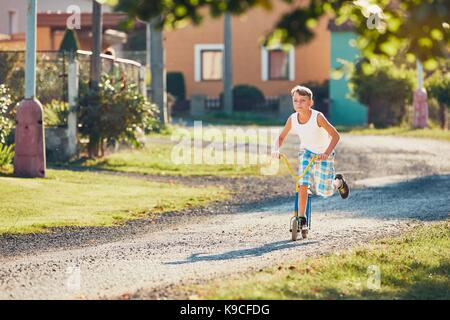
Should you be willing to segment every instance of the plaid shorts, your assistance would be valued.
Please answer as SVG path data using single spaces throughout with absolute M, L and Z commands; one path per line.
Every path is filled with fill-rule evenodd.
M 333 184 L 335 173 L 334 164 L 335 154 L 334 150 L 327 160 L 316 160 L 311 166 L 308 171 L 303 178 L 299 179 L 299 185 L 308 186 L 313 193 L 324 197 L 328 197 L 333 195 L 335 191 Z M 316 154 L 306 149 L 300 151 L 299 156 L 299 175 L 301 175 L 307 166 L 312 157 Z

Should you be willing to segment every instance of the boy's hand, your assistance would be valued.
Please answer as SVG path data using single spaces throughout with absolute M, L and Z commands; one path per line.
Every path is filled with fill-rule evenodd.
M 277 150 L 273 151 L 272 150 L 271 156 L 272 154 L 272 158 L 276 159 L 280 159 L 280 152 Z
M 319 154 L 317 159 L 320 160 L 327 160 L 329 158 L 329 154 L 325 153 L 321 153 L 323 154 Z

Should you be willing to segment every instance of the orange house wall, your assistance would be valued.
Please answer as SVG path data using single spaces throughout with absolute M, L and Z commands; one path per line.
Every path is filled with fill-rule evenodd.
M 233 18 L 232 27 L 233 81 L 234 85 L 241 84 L 248 84 L 255 85 L 264 92 L 265 96 L 277 96 L 281 94 L 289 94 L 290 90 L 294 85 L 311 81 L 321 82 L 329 79 L 330 61 L 330 33 L 327 28 L 328 18 L 324 17 L 320 20 L 315 30 L 316 37 L 309 43 L 295 48 L 295 81 L 281 80 L 262 81 L 261 50 L 258 39 L 268 33 L 288 7 L 282 4 L 275 6 L 273 11 L 268 12 L 261 9 L 252 10 L 247 15 Z M 223 81 L 196 82 L 194 77 L 195 73 L 195 54 L 194 50 L 196 44 L 223 44 L 223 18 L 215 19 L 207 17 L 200 26 L 196 27 L 189 25 L 184 28 L 165 33 L 166 67 L 167 72 L 180 71 L 184 74 L 186 86 L 186 93 L 188 97 L 194 94 L 204 94 L 211 97 L 217 97 L 223 89 Z
M 36 49 L 39 50 L 45 51 L 49 50 L 53 50 L 52 45 L 52 40 L 51 31 L 49 27 L 37 27 L 36 38 L 37 38 L 36 43 Z

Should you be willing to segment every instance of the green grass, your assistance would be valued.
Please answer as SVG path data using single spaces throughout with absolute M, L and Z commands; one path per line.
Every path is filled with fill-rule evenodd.
M 172 161 L 172 153 L 175 144 L 154 143 L 150 143 L 142 149 L 121 151 L 107 156 L 103 158 L 74 163 L 73 166 L 79 166 L 107 170 L 148 174 L 164 175 L 183 176 L 221 176 L 236 177 L 252 175 L 260 175 L 260 164 L 251 165 L 247 159 L 243 164 L 226 164 L 221 162 L 217 164 L 177 164 Z M 193 162 L 193 154 L 199 154 L 199 149 L 191 149 L 191 162 Z M 175 154 L 184 154 L 180 152 Z
M 361 135 L 386 135 L 399 136 L 421 138 L 425 138 L 441 140 L 450 141 L 450 131 L 448 130 L 446 131 L 439 128 L 434 128 L 416 129 L 401 127 L 395 127 L 383 129 L 367 128 L 352 128 L 337 127 L 338 131 L 342 132 L 346 132 L 350 134 Z
M 285 120 L 281 121 L 278 118 L 279 116 L 277 112 L 241 112 L 237 111 L 230 115 L 225 114 L 227 113 L 215 111 L 217 112 L 212 112 L 204 116 L 192 118 L 192 120 L 200 120 L 210 124 L 223 125 L 247 125 L 270 126 L 280 126 L 285 124 Z
M 16 178 L 6 174 L 0 175 L 0 235 L 21 233 L 42 232 L 51 227 L 72 226 L 112 226 L 124 221 L 141 218 L 150 213 L 160 213 L 164 211 L 202 205 L 212 201 L 225 199 L 229 197 L 228 191 L 222 188 L 193 188 L 171 183 L 159 183 L 138 179 L 88 172 L 78 172 L 59 170 L 48 170 L 46 179 L 32 179 Z
M 421 227 L 400 237 L 376 241 L 370 245 L 318 258 L 313 258 L 292 264 L 285 264 L 278 267 L 268 269 L 246 276 L 239 276 L 215 281 L 202 285 L 180 287 L 201 299 L 446 299 L 450 299 L 450 221 L 435 224 Z M 379 288 L 368 286 L 368 266 L 377 266 L 380 271 L 381 284 Z

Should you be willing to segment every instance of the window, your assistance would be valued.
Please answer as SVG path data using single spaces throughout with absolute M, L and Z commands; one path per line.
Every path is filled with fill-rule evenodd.
M 292 48 L 287 52 L 279 48 L 270 48 L 270 49 L 263 47 L 262 50 L 262 81 L 275 80 L 294 80 L 295 78 L 294 72 L 295 68 L 294 63 L 295 63 L 294 56 L 294 48 Z
M 269 54 L 268 60 L 269 68 L 269 72 L 268 76 L 269 80 L 284 80 L 289 78 L 289 58 L 288 54 L 284 51 L 279 49 L 269 50 L 268 54 Z
M 222 80 L 222 59 L 223 53 L 219 50 L 202 50 L 201 55 L 201 81 L 210 80 Z
M 195 81 L 207 81 L 222 80 L 223 70 L 223 45 L 219 44 L 218 45 L 211 44 L 207 45 L 195 45 Z

